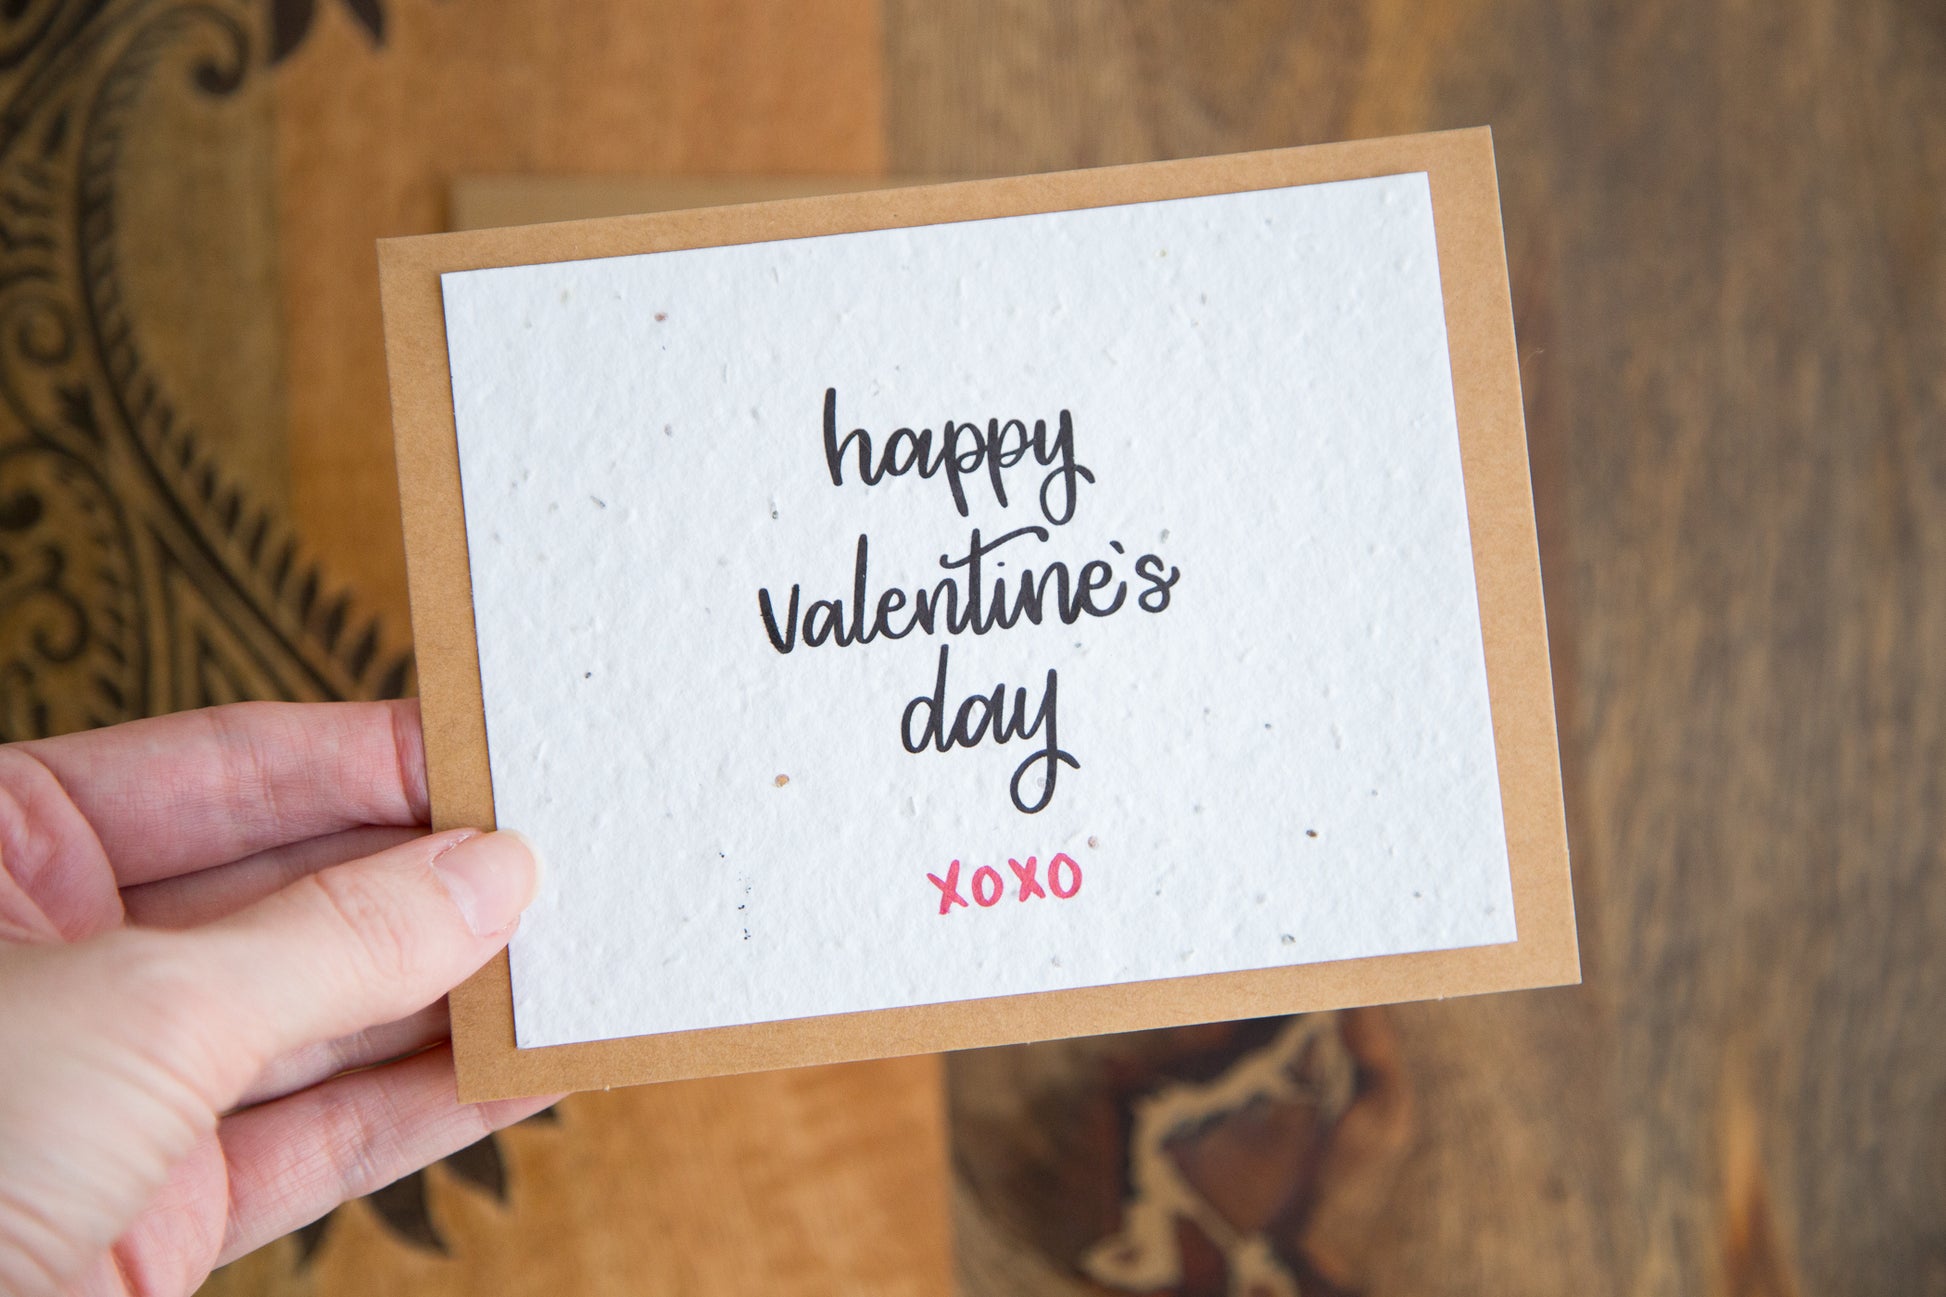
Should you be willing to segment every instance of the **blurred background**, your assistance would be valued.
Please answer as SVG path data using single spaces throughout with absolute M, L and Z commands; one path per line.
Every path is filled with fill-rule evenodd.
M 1487 123 L 1495 129 L 1541 535 L 1586 984 L 1577 988 L 587 1094 L 217 1273 L 211 1294 L 1318 1294 L 1946 1293 L 1946 877 L 1946 5 L 1937 0 L 1345 0 L 5 0 L 0 35 L 0 737 L 25 737 L 239 697 L 367 697 L 413 688 L 373 247 L 375 237 L 931 179 L 1080 167 Z

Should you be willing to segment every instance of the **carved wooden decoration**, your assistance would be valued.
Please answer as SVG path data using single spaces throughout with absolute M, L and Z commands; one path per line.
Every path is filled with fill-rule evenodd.
M 261 43 L 259 15 L 240 4 L 126 2 L 10 6 L 0 54 L 6 105 L 0 123 L 0 575 L 0 739 L 44 735 L 180 709 L 246 698 L 318 699 L 396 696 L 411 686 L 410 660 L 348 593 L 332 589 L 292 535 L 206 447 L 193 408 L 148 358 L 146 339 L 129 314 L 120 193 L 132 115 L 148 95 L 231 96 L 251 74 Z
M 352 593 L 332 586 L 264 496 L 278 484 L 246 481 L 199 427 L 196 407 L 208 386 L 179 390 L 150 354 L 148 329 L 193 328 L 193 322 L 133 316 L 131 276 L 170 274 L 169 265 L 129 264 L 123 182 L 134 172 L 177 164 L 177 157 L 132 157 L 131 137 L 156 99 L 238 97 L 270 51 L 286 55 L 306 31 L 311 5 L 278 2 L 272 15 L 226 0 L 98 0 L 92 3 L 47 2 L 0 9 L 0 553 L 0 741 L 44 736 L 167 712 L 244 699 L 328 700 L 403 696 L 413 685 L 411 656 Z M 444 1251 L 419 1173 L 367 1200 L 395 1237 L 420 1248 Z M 507 1187 L 498 1148 L 490 1138 L 446 1162 L 453 1176 L 505 1202 Z M 299 1260 L 308 1259 L 328 1231 L 330 1216 L 299 1232 Z M 383 32 L 376 4 L 366 0 L 351 7 L 376 40 Z M 281 440 L 282 427 L 264 426 L 241 435 Z

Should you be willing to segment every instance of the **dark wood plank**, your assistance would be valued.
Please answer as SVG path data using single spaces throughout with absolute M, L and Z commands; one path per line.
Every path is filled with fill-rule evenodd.
M 1665 1257 L 1671 1273 L 1767 1292 L 1796 1272 L 1806 1291 L 1907 1292 L 1946 1285 L 1946 1180 L 1939 1176 L 1946 1055 L 1938 1036 L 1946 970 L 1930 949 L 1946 929 L 1946 889 L 1936 875 L 1942 797 L 1938 697 L 1946 674 L 1946 612 L 1940 581 L 1946 295 L 1946 15 L 1935 5 L 1804 3 L 1714 11 L 1666 3 L 1616 9 L 1565 33 L 1578 76 L 1563 107 L 1580 147 L 1560 149 L 1570 198 L 1555 296 L 1576 558 L 1580 691 L 1572 728 L 1585 759 L 1582 838 L 1590 850 L 1615 1118 L 1627 1141 L 1623 1252 Z
M 1411 1149 L 1380 1211 L 1310 1240 L 1373 1292 L 1908 1292 L 1946 1289 L 1946 1043 L 1946 967 L 1930 950 L 1946 929 L 1946 883 L 1938 879 L 1946 643 L 1946 325 L 1946 10 L 1883 0 L 1708 5 L 1490 0 L 1435 6 L 892 0 L 888 10 L 889 164 L 896 169 L 987 172 L 1113 162 L 1487 122 L 1496 128 L 1533 446 L 1588 982 L 1585 988 L 1393 1010 L 1415 1115 Z M 1017 1091 L 1015 1136 L 969 1143 L 971 1061 L 954 1065 L 967 1291 L 1068 1291 L 1075 1252 L 1008 1223 L 1047 1169 L 1030 1153 L 1075 1065 L 1040 1048 L 978 1062 L 980 1092 Z

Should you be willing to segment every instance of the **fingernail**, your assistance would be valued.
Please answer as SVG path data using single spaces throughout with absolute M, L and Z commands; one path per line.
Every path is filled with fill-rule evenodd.
M 433 859 L 433 868 L 467 924 L 476 935 L 485 936 L 500 933 L 513 923 L 532 900 L 537 890 L 540 864 L 538 854 L 524 836 L 509 829 L 470 837 Z

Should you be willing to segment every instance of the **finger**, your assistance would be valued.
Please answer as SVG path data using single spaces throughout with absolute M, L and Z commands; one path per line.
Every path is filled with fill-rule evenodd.
M 94 829 L 122 887 L 151 881 L 364 824 L 412 826 L 428 819 L 423 748 L 416 701 L 325 704 L 244 703 L 183 713 L 14 746 L 47 767 Z
M 201 926 L 227 916 L 274 893 L 304 875 L 363 856 L 374 854 L 424 834 L 424 828 L 367 826 L 277 847 L 228 864 L 122 889 L 121 897 L 128 922 L 137 926 L 176 929 Z
M 368 1193 L 550 1105 L 558 1095 L 463 1106 L 456 1099 L 451 1049 L 438 1048 L 383 1068 L 352 1074 L 224 1119 L 219 1131 L 228 1166 L 231 1202 L 229 1223 L 219 1265 L 313 1220 L 341 1202 Z
M 443 999 L 405 1018 L 333 1040 L 301 1047 L 272 1061 L 245 1092 L 236 1105 L 240 1108 L 268 1102 L 310 1087 L 339 1074 L 397 1060 L 418 1053 L 450 1036 L 450 1021 L 447 1002 Z
M 310 874 L 234 915 L 189 933 L 167 934 L 186 952 L 191 982 L 221 991 L 210 997 L 220 1049 L 206 1051 L 210 1068 L 227 1064 L 248 1069 L 212 1078 L 211 1098 L 219 1111 L 233 1105 L 268 1061 L 298 1048 L 406 1017 L 432 1003 L 504 945 L 535 890 L 538 868 L 531 850 L 518 834 L 459 830 L 416 839 L 378 854 Z

